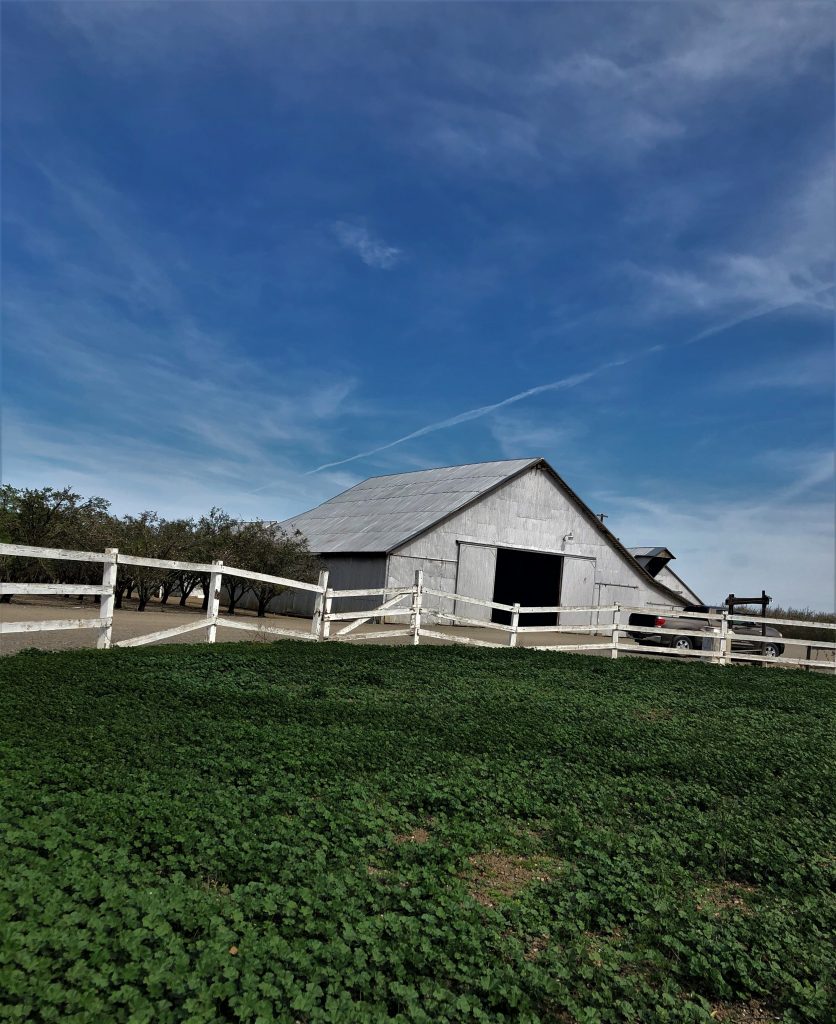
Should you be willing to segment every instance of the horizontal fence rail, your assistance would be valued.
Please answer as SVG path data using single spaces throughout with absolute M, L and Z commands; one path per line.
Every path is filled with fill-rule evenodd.
M 413 585 L 339 590 L 329 588 L 329 572 L 323 569 L 316 584 L 215 563 L 202 563 L 125 554 L 114 549 L 94 552 L 1 543 L 0 559 L 22 558 L 39 562 L 85 562 L 102 563 L 102 583 L 0 581 L 0 595 L 99 597 L 98 615 L 88 618 L 0 622 L 0 635 L 79 629 L 97 631 L 98 648 L 141 646 L 203 630 L 207 642 L 215 643 L 218 628 L 248 631 L 257 636 L 340 642 L 409 638 L 414 645 L 424 638 L 439 642 L 494 648 L 517 646 L 520 638 L 532 637 L 525 649 L 555 652 L 596 652 L 616 659 L 621 654 L 661 654 L 708 661 L 714 664 L 753 663 L 836 670 L 836 622 L 770 618 L 723 612 L 689 612 L 642 605 L 523 606 L 501 603 L 424 586 L 422 570 L 416 572 Z M 208 579 L 207 608 L 198 619 L 145 635 L 113 642 L 114 597 L 119 565 L 199 574 Z M 273 585 L 278 589 L 313 593 L 315 600 L 311 625 L 298 629 L 219 615 L 225 576 Z M 800 627 L 833 635 L 833 640 L 767 635 L 765 627 Z M 352 598 L 378 599 L 376 607 L 354 611 L 333 611 L 333 602 Z M 461 614 L 462 607 L 504 612 L 511 622 L 495 622 Z M 554 625 L 521 625 L 519 617 L 532 614 L 555 615 Z M 538 637 L 570 638 L 574 634 L 580 639 L 591 633 L 588 642 L 544 644 Z M 765 654 L 764 645 L 779 645 L 785 652 L 777 657 Z M 630 623 L 631 614 L 646 616 L 654 625 Z M 589 622 L 565 623 L 563 616 L 589 616 Z M 807 650 L 805 658 L 788 656 L 787 647 Z M 673 648 L 673 639 L 688 638 L 691 647 Z M 739 623 L 750 624 L 762 632 L 742 632 Z M 671 627 L 669 619 L 680 620 L 685 628 Z M 464 631 L 485 630 L 482 636 L 465 635 Z M 441 607 L 439 602 L 453 602 L 452 611 Z M 666 619 L 664 626 L 654 624 L 658 618 Z M 489 639 L 491 631 L 504 639 Z M 590 642 L 595 634 L 601 642 Z M 824 660 L 812 656 L 823 653 Z

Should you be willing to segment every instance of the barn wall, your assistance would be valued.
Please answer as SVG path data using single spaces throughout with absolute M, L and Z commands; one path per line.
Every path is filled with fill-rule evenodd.
M 585 556 L 589 560 L 583 566 L 580 559 L 567 558 L 563 567 L 568 573 L 562 596 L 563 604 L 592 604 L 604 585 L 621 584 L 630 602 L 671 607 L 671 599 L 653 586 L 629 555 L 622 555 L 588 520 L 545 470 L 535 467 L 400 548 L 388 560 L 387 586 L 409 585 L 413 580 L 415 568 L 424 567 L 426 585 L 449 592 L 455 591 L 460 542 L 514 547 L 558 554 Z M 426 598 L 427 608 L 438 607 L 439 599 Z M 562 538 L 570 532 L 574 538 L 564 543 Z M 482 589 L 493 584 L 480 583 Z
M 686 603 L 694 604 L 698 604 L 702 603 L 698 595 L 687 586 L 675 573 L 666 566 L 657 574 L 656 579 L 661 583 L 678 593 L 682 594 Z
M 323 558 L 330 573 L 328 586 L 334 590 L 347 589 L 369 589 L 377 587 L 384 588 L 386 579 L 386 555 L 331 555 Z M 372 597 L 338 598 L 333 601 L 333 612 L 368 610 L 379 606 L 383 600 L 382 593 Z
M 324 565 L 329 571 L 329 586 L 333 589 L 370 589 L 378 586 L 382 588 L 386 577 L 386 555 L 331 555 L 322 558 Z M 316 594 L 303 591 L 287 591 L 272 600 L 268 608 L 271 613 L 307 616 L 313 616 Z M 363 610 L 378 606 L 383 600 L 379 597 L 334 599 L 333 612 Z M 242 608 L 255 608 L 257 603 L 252 595 L 247 595 L 238 605 Z

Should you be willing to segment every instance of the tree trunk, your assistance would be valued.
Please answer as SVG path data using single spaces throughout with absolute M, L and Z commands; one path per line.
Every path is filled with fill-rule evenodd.
M 123 605 L 123 598 L 126 588 L 125 584 L 117 584 L 115 591 L 115 600 L 114 607 L 117 609 L 121 609 Z
M 137 611 L 142 612 L 145 610 L 148 598 L 147 596 L 140 592 L 139 597 L 139 601 Z
M 266 617 L 266 613 L 267 607 L 271 598 L 269 596 L 264 598 L 260 597 L 258 599 L 258 604 L 257 617 L 262 618 Z
M 234 615 L 236 606 L 238 602 L 245 592 L 245 588 L 230 586 L 227 588 L 228 598 L 227 614 Z
M 0 603 L 6 604 L 11 603 L 13 595 L 9 594 L 4 595 L 0 595 Z
M 132 598 L 133 592 L 135 588 L 135 584 L 129 582 L 126 586 L 126 596 L 129 601 Z
M 202 604 L 202 611 L 206 612 L 208 610 L 209 598 L 209 582 L 210 578 L 208 574 L 202 577 L 201 580 L 204 594 Z

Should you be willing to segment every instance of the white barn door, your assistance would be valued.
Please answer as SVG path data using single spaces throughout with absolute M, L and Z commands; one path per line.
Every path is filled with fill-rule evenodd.
M 583 606 L 588 607 L 594 604 L 594 589 L 595 559 L 573 557 L 566 555 L 563 559 L 563 569 L 560 602 L 561 606 Z M 594 613 L 588 612 L 573 613 L 564 612 L 559 614 L 559 625 L 591 625 L 594 621 Z
M 472 597 L 491 602 L 493 598 L 496 564 L 496 547 L 459 542 L 456 594 Z M 492 609 L 469 603 L 460 599 L 456 601 L 456 613 L 465 617 L 490 623 L 491 619 Z

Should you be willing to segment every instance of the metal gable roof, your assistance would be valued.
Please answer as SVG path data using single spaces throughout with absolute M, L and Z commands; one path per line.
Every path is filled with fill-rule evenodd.
M 311 550 L 320 553 L 387 553 L 487 492 L 541 460 L 532 458 L 480 463 L 411 472 L 367 479 L 315 508 L 279 524 L 286 530 L 298 529 L 307 537 Z

